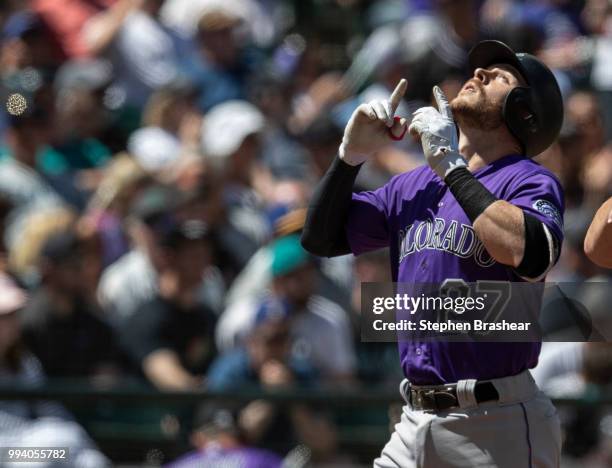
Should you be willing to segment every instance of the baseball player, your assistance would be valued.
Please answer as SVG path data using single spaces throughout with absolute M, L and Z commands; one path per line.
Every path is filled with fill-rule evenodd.
M 409 127 L 406 119 L 394 115 L 406 89 L 406 80 L 401 80 L 388 100 L 359 105 L 346 126 L 338 155 L 314 192 L 302 237 L 303 247 L 320 257 L 363 252 L 389 247 L 393 281 L 407 283 L 440 283 L 449 278 L 473 282 L 480 280 L 540 282 L 556 261 L 562 241 L 563 192 L 558 180 L 547 170 L 529 158 L 545 150 L 559 134 L 563 113 L 562 97 L 552 72 L 532 55 L 515 52 L 499 41 L 482 41 L 468 53 L 473 74 L 450 105 L 438 86 L 433 90 L 438 109 L 427 106 L 416 111 Z M 558 467 L 561 445 L 559 420 L 551 401 L 539 391 L 528 370 L 536 365 L 541 345 L 537 342 L 466 342 L 418 341 L 399 341 L 400 358 L 405 378 L 399 388 L 407 404 L 390 440 L 374 463 L 374 467 Z M 352 186 L 362 163 L 392 139 L 402 138 L 407 130 L 420 137 L 428 165 L 395 177 L 376 191 L 352 193 Z
M 587 232 L 584 243 L 584 250 L 589 259 L 599 266 L 606 268 L 612 268 L 612 196 L 599 208 Z

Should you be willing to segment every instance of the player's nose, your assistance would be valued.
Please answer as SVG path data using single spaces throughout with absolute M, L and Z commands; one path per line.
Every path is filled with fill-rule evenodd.
M 484 84 L 488 82 L 490 78 L 490 74 L 489 70 L 482 68 L 476 68 L 474 71 L 474 78 L 478 79 L 480 81 Z

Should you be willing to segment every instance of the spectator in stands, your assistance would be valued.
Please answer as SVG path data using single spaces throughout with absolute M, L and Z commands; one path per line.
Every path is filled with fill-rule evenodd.
M 159 264 L 158 275 L 158 293 L 148 302 L 143 303 L 125 323 L 122 331 L 124 347 L 132 360 L 152 384 L 161 389 L 193 389 L 201 386 L 202 378 L 215 354 L 214 337 L 215 315 L 200 301 L 198 296 L 205 270 L 211 264 L 212 248 L 209 228 L 203 221 L 196 219 L 181 220 L 167 211 L 149 221 L 155 234 L 155 249 Z
M 266 241 L 269 232 L 259 194 L 255 190 L 254 179 L 259 163 L 260 142 L 259 138 L 265 126 L 265 119 L 261 112 L 251 104 L 245 101 L 234 100 L 225 102 L 214 107 L 205 115 L 202 130 L 202 150 L 210 165 L 212 173 L 222 181 L 222 202 L 227 214 L 227 219 L 240 236 L 232 240 L 232 248 L 242 248 L 247 258 L 254 253 L 257 247 Z
M 159 289 L 159 274 L 165 266 L 164 257 L 159 247 L 160 232 L 156 231 L 156 221 L 161 217 L 171 212 L 175 213 L 178 219 L 185 221 L 190 219 L 202 221 L 209 227 L 207 204 L 208 191 L 185 193 L 171 186 L 157 185 L 149 186 L 136 196 L 131 206 L 129 215 L 125 221 L 133 246 L 132 250 L 121 257 L 103 272 L 98 289 L 99 300 L 114 325 L 118 328 L 122 328 L 125 320 L 130 317 L 148 301 L 154 297 Z M 202 294 L 198 297 L 206 307 L 215 311 L 218 307 L 219 295 L 223 295 L 225 289 L 223 281 L 213 264 L 204 265 L 204 273 L 201 279 Z M 204 202 L 204 207 L 194 212 L 192 205 L 199 200 Z
M 212 366 L 207 377 L 207 385 L 209 389 L 219 391 L 236 389 L 261 388 L 267 389 L 292 388 L 310 386 L 318 381 L 317 374 L 306 359 L 291 354 L 292 341 L 290 334 L 290 323 L 287 318 L 267 317 L 262 319 L 248 336 L 244 347 L 219 357 Z M 328 454 L 335 443 L 334 429 L 329 420 L 323 415 L 317 414 L 301 405 L 295 405 L 285 408 L 263 400 L 255 400 L 240 410 L 239 424 L 247 441 L 285 454 L 300 440 L 317 452 Z
M 241 432 L 238 426 L 237 413 L 226 406 L 214 403 L 203 405 L 197 412 L 194 419 L 194 430 L 191 435 L 190 440 L 192 445 L 196 450 L 187 454 L 167 465 L 167 468 L 195 468 L 207 466 L 234 466 L 242 468 L 280 468 L 282 464 L 281 458 L 273 452 L 249 446 L 242 441 Z
M 122 328 L 125 321 L 146 302 L 154 297 L 158 288 L 158 272 L 163 266 L 156 249 L 154 232 L 150 223 L 163 213 L 170 211 L 176 204 L 179 193 L 171 188 L 153 185 L 146 188 L 132 200 L 124 224 L 132 245 L 131 250 L 105 269 L 100 280 L 98 291 L 100 302 L 114 325 L 118 329 Z
M 224 315 L 231 318 L 235 312 L 234 307 L 241 309 L 244 305 L 260 298 L 272 284 L 272 247 L 270 243 L 263 246 L 250 258 L 248 262 L 231 284 L 225 299 L 226 310 Z M 317 292 L 326 298 L 337 303 L 347 310 L 350 306 L 350 293 L 347 289 L 353 285 L 353 274 L 352 269 L 353 257 L 348 255 L 339 257 L 320 259 L 320 267 L 317 271 Z M 273 216 L 279 216 L 273 220 L 274 230 L 274 238 L 278 238 L 293 234 L 300 233 L 303 228 L 306 215 L 306 208 L 298 208 L 287 211 L 287 207 L 280 206 L 277 210 L 271 210 Z M 217 333 L 219 348 L 223 349 L 233 346 L 231 330 L 226 334 L 222 324 Z
M 36 287 L 40 281 L 40 254 L 46 240 L 55 234 L 69 229 L 76 220 L 76 216 L 74 212 L 63 207 L 53 207 L 45 210 L 35 210 L 24 219 L 17 238 L 15 242 L 8 251 L 8 269 L 23 284 L 30 288 Z
M 245 345 L 218 357 L 214 362 L 206 378 L 207 386 L 212 390 L 221 390 L 235 388 L 242 388 L 279 385 L 284 386 L 292 385 L 309 386 L 316 382 L 318 377 L 315 370 L 308 361 L 299 356 L 291 355 L 291 349 L 290 324 L 288 319 L 275 317 L 267 318 L 263 317 L 246 339 Z
M 180 64 L 180 57 L 186 46 L 175 33 L 160 23 L 158 15 L 163 2 L 159 0 L 118 0 L 109 8 L 90 18 L 83 28 L 83 37 L 91 55 L 110 58 L 115 72 L 115 85 L 119 96 L 125 105 L 139 110 L 143 108 L 149 96 L 153 91 L 169 84 L 179 76 Z
M 233 315 L 233 306 L 237 303 L 239 307 L 244 303 L 248 303 L 258 299 L 265 290 L 270 287 L 272 280 L 271 268 L 272 262 L 272 250 L 269 243 L 259 249 L 250 257 L 248 262 L 233 281 L 225 299 L 226 310 L 224 315 L 228 317 Z M 306 211 L 305 207 L 285 213 L 276 220 L 274 228 L 274 237 L 280 237 L 298 232 L 303 228 Z M 232 336 L 225 336 L 224 325 L 220 325 L 221 329 L 217 329 L 218 343 L 220 349 L 232 348 L 233 343 L 225 341 L 228 337 L 232 341 Z
M 130 247 L 127 233 L 123 222 L 129 212 L 130 206 L 134 200 L 151 182 L 144 170 L 134 160 L 130 155 L 123 153 L 114 156 L 112 161 L 104 168 L 104 173 L 96 191 L 90 199 L 86 212 L 81 222 L 82 229 L 96 232 L 100 237 L 102 244 L 102 260 L 104 269 L 129 251 Z
M 212 9 L 227 11 L 233 16 L 237 16 L 245 23 L 240 32 L 244 34 L 248 31 L 254 42 L 261 47 L 269 47 L 275 38 L 276 31 L 286 27 L 278 22 L 278 15 L 282 15 L 283 5 L 277 4 L 263 3 L 257 0 L 166 0 L 162 8 L 161 16 L 164 23 L 186 37 L 192 37 L 196 32 L 198 21 L 203 13 Z
M 39 258 L 40 286 L 34 290 L 31 298 L 21 314 L 24 341 L 40 361 L 46 374 L 51 377 L 106 377 L 117 375 L 120 369 L 117 343 L 112 330 L 99 316 L 99 311 L 87 296 L 88 289 L 84 281 L 89 275 L 83 274 L 95 264 L 84 264 L 86 257 L 79 252 L 84 250 L 84 243 L 72 228 L 52 234 L 44 243 Z
M 202 9 L 195 36 L 199 53 L 188 74 L 199 90 L 198 106 L 203 113 L 215 106 L 226 101 L 242 99 L 246 98 L 246 88 L 249 77 L 255 73 L 262 60 L 262 55 L 249 43 L 250 39 L 243 29 L 241 32 L 242 20 L 238 13 L 229 8 L 211 2 L 207 7 Z
M 270 293 L 262 298 L 250 298 L 244 303 L 231 309 L 231 315 L 224 315 L 221 319 L 217 338 L 219 342 L 239 344 L 241 340 L 257 322 L 267 317 L 286 317 L 290 320 L 293 339 L 292 352 L 308 360 L 324 379 L 335 382 L 351 380 L 354 374 L 356 364 L 350 322 L 346 313 L 339 305 L 319 295 L 316 291 L 316 268 L 313 259 L 301 248 L 298 235 L 289 235 L 276 240 L 271 244 L 272 258 L 271 270 L 273 279 Z
M 561 139 L 563 155 L 559 158 L 562 165 L 561 177 L 565 187 L 567 187 L 566 196 L 569 208 L 578 212 L 588 209 L 593 211 L 608 197 L 612 183 L 612 150 L 606 146 L 606 142 L 601 109 L 596 94 L 584 91 L 578 91 L 569 96 L 565 106 L 566 110 L 565 133 Z M 571 211 L 565 216 L 574 216 Z
M 50 401 L 16 401 L 0 401 L 0 444 L 4 447 L 64 447 L 69 451 L 65 466 L 77 468 L 85 466 L 94 468 L 111 467 L 110 462 L 95 446 L 83 429 L 61 405 Z M 26 294 L 8 277 L 3 274 L 0 278 L 0 385 L 23 385 L 30 386 L 44 384 L 45 378 L 39 362 L 30 352 L 22 340 L 19 322 L 19 314 L 26 302 Z M 42 461 L 36 465 L 43 467 L 51 467 L 53 462 Z M 11 467 L 23 464 L 4 461 L 3 466 Z
M 154 92 L 148 100 L 143 112 L 143 127 L 132 133 L 128 142 L 128 150 L 146 171 L 167 181 L 183 158 L 201 159 L 199 144 L 202 117 L 195 109 L 193 103 L 194 89 L 186 82 L 176 81 Z
M 316 294 L 316 267 L 313 260 L 302 248 L 297 235 L 290 235 L 276 241 L 273 247 L 272 274 L 272 295 L 260 303 L 257 313 L 259 317 L 278 314 L 285 314 L 290 318 L 292 335 L 295 341 L 293 352 L 304 354 L 321 373 L 326 380 L 335 381 L 351 380 L 355 371 L 355 356 L 351 336 L 350 324 L 346 312 L 336 304 Z
M 110 124 L 110 113 L 104 104 L 105 91 L 112 79 L 112 70 L 109 63 L 101 60 L 84 60 L 65 63 L 57 72 L 54 82 L 56 114 L 54 124 L 54 130 L 50 144 L 42 149 L 37 156 L 37 168 L 50 182 L 55 190 L 74 205 L 82 209 L 86 204 L 87 200 L 98 184 L 102 175 L 101 168 L 111 160 L 111 150 L 103 142 L 104 133 Z

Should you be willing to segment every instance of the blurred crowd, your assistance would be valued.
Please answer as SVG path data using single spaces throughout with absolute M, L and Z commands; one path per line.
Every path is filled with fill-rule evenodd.
M 408 92 L 397 113 L 406 116 L 431 101 L 431 86 L 439 84 L 451 100 L 468 76 L 467 51 L 482 38 L 499 38 L 517 50 L 536 54 L 553 69 L 562 90 L 566 112 L 560 139 L 536 160 L 553 170 L 565 187 L 565 242 L 560 260 L 548 280 L 565 282 L 610 281 L 610 274 L 590 262 L 583 253 L 583 239 L 594 212 L 612 193 L 612 3 L 604 0 L 4 0 L 0 8 L 0 382 L 26 384 L 61 378 L 81 378 L 104 384 L 136 378 L 162 390 L 335 387 L 396 385 L 402 377 L 393 343 L 361 343 L 359 327 L 360 283 L 390 281 L 387 252 L 330 259 L 313 259 L 300 246 L 299 235 L 312 189 L 332 161 L 351 113 L 362 102 L 386 97 L 401 77 L 408 79 Z M 239 408 L 207 405 L 197 412 L 191 439 L 195 450 L 171 466 L 213 466 L 212 461 L 242 456 L 255 466 L 280 466 L 281 457 L 307 458 L 332 467 L 350 463 L 350 455 L 339 452 L 333 417 L 303 404 L 279 408 L 259 399 Z M 53 403 L 0 402 L 0 446 L 26 440 L 38 446 L 71 446 L 94 467 L 110 463 L 64 408 Z M 357 189 L 371 189 L 425 162 L 418 143 L 409 137 L 380 151 L 360 172 Z M 583 382 L 608 383 L 612 370 L 600 363 L 611 355 L 585 350 L 584 354 L 600 358 L 595 374 L 583 373 L 581 358 L 564 370 Z M 575 456 L 592 453 L 598 443 L 593 443 Z M 308 454 L 293 450 L 297 446 L 308 447 Z

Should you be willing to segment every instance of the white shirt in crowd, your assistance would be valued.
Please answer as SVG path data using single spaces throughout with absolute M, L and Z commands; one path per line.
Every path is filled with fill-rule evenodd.
M 312 295 L 307 304 L 306 310 L 298 313 L 292 323 L 293 346 L 292 351 L 298 358 L 307 360 L 324 375 L 339 375 L 355 373 L 356 365 L 356 360 L 353 342 L 351 325 L 345 311 L 337 304 L 319 295 Z M 250 297 L 244 300 L 232 303 L 221 316 L 217 326 L 216 335 L 216 342 L 220 352 L 227 351 L 242 343 L 244 338 L 254 329 L 258 307 L 262 297 Z

